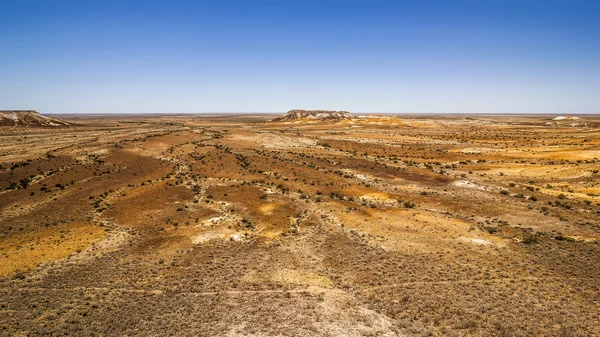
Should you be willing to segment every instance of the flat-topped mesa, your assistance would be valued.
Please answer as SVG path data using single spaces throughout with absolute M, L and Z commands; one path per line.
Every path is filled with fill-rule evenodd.
M 34 110 L 0 110 L 0 126 L 58 126 L 71 125 L 64 121 L 58 119 L 47 117 L 42 115 L 38 112 Z
M 350 119 L 354 117 L 347 111 L 341 111 L 319 110 L 290 110 L 284 115 L 276 118 L 271 121 L 276 122 L 289 121 L 303 119 L 328 120 L 337 120 Z

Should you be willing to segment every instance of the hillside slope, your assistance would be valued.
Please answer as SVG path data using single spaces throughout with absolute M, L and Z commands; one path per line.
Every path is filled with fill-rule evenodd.
M 271 121 L 277 122 L 297 120 L 305 118 L 308 119 L 333 120 L 349 119 L 354 117 L 348 112 L 346 111 L 315 110 L 290 110 L 284 115 L 276 118 Z
M 38 112 L 34 110 L 0 110 L 0 126 L 57 126 L 70 125 L 66 122 L 58 119 L 47 117 L 42 115 Z

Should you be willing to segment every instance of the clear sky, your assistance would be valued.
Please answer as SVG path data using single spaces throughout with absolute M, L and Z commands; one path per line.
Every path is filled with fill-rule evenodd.
M 292 109 L 332 109 L 356 112 L 600 113 L 600 1 L 511 0 L 319 1 L 304 0 L 244 1 L 126 1 L 0 0 L 0 109 L 35 109 L 43 113 L 210 112 L 282 112 Z

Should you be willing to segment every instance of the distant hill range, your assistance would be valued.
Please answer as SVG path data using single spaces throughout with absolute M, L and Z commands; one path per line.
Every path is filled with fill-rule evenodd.
M 58 119 L 47 117 L 42 115 L 38 112 L 34 110 L 0 110 L 0 126 L 62 126 L 69 125 L 71 124 Z
M 350 119 L 354 117 L 348 112 L 346 111 L 315 110 L 290 110 L 284 115 L 276 118 L 271 121 L 276 122 L 280 122 L 297 120 L 302 119 L 329 120 L 337 120 Z

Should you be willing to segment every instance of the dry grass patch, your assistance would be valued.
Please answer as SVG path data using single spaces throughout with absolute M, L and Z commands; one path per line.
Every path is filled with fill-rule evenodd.
M 23 233 L 19 233 L 3 238 L 0 242 L 0 276 L 6 276 L 15 272 L 24 272 L 36 267 L 40 263 L 62 259 L 74 253 L 80 252 L 92 245 L 92 243 L 100 240 L 105 237 L 106 233 L 103 227 L 82 223 L 73 223 L 68 225 L 56 227 L 47 227 L 31 232 Z

